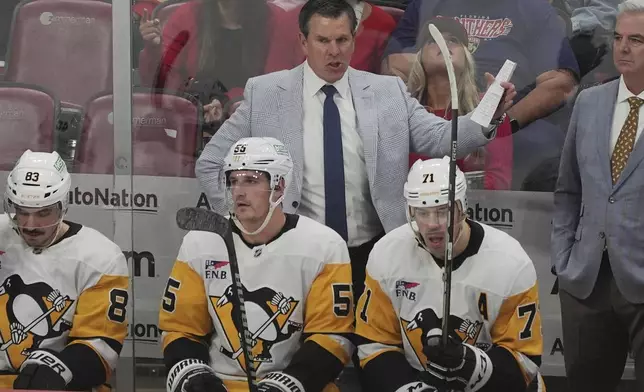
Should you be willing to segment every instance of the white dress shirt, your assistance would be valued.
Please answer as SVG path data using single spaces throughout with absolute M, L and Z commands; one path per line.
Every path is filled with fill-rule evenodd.
M 630 105 L 627 100 L 631 97 L 636 96 L 636 95 L 629 91 L 622 76 L 620 80 L 614 114 L 611 133 L 609 153 L 611 157 L 620 133 L 630 111 Z M 639 121 L 635 141 L 636 145 L 644 127 L 644 105 L 642 105 L 639 110 Z M 644 91 L 636 97 L 644 99 Z
M 334 98 L 340 114 L 342 134 L 348 238 L 348 246 L 353 247 L 360 245 L 372 239 L 383 231 L 383 229 L 371 200 L 366 166 L 364 156 L 363 143 L 356 126 L 356 115 L 346 72 L 342 78 L 333 84 L 337 91 Z M 303 178 L 301 202 L 298 212 L 321 223 L 325 222 L 324 148 L 323 139 L 323 107 L 326 96 L 320 89 L 327 83 L 316 75 L 305 60 L 303 87 Z

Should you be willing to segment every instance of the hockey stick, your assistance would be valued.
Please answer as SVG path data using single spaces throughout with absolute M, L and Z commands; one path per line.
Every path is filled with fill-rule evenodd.
M 251 338 L 251 342 L 259 337 L 266 329 L 281 313 L 278 308 L 278 310 L 274 312 L 272 316 L 268 319 L 252 334 Z M 242 352 L 242 348 L 239 349 L 233 353 L 233 352 L 228 351 L 221 347 L 221 352 L 235 360 Z M 291 296 L 288 300 L 289 302 L 293 300 Z
M 36 325 L 47 317 L 56 310 L 54 306 L 47 311 L 42 314 L 35 319 L 21 331 L 26 334 L 26 333 L 31 331 Z M 0 348 L 0 351 L 6 351 L 10 346 L 14 344 L 12 339 L 7 341 L 8 342 L 4 342 Z M 66 301 L 70 298 L 68 296 L 64 296 L 62 301 Z
M 437 44 L 441 52 L 447 70 L 450 87 L 452 119 L 451 122 L 451 143 L 449 177 L 448 202 L 448 215 L 447 238 L 444 260 L 444 273 L 443 277 L 444 283 L 442 331 L 441 342 L 443 348 L 447 346 L 449 334 L 449 327 L 448 323 L 449 319 L 451 303 L 452 261 L 454 222 L 455 188 L 456 166 L 457 140 L 459 105 L 456 79 L 451 55 L 441 32 L 437 29 L 435 25 L 431 24 L 428 27 L 432 37 Z
M 240 277 L 239 268 L 234 245 L 231 225 L 228 219 L 214 212 L 199 208 L 189 207 L 191 208 L 183 208 L 177 211 L 176 220 L 178 227 L 184 230 L 195 231 L 205 231 L 217 234 L 223 239 L 227 249 L 233 281 L 236 290 L 234 290 L 239 305 L 242 331 L 241 347 L 246 359 L 246 373 L 250 392 L 257 392 L 256 375 L 253 360 L 251 355 L 252 337 L 248 329 L 243 292 L 243 288 Z

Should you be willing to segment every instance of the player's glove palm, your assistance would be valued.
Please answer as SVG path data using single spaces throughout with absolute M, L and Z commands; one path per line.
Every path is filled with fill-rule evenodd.
M 474 392 L 482 388 L 492 375 L 492 364 L 490 359 L 484 351 L 476 347 L 459 342 L 451 338 L 446 346 L 440 345 L 440 337 L 431 337 L 423 347 L 423 351 L 427 358 L 427 371 L 422 372 L 421 379 L 428 384 L 440 388 L 457 391 Z

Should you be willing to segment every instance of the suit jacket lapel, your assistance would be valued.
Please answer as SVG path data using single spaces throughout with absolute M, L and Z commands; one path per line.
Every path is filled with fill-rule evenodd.
M 349 69 L 349 77 L 348 79 L 352 95 L 353 104 L 355 109 L 357 120 L 356 127 L 361 137 L 363 144 L 364 156 L 369 178 L 371 179 L 375 178 L 377 165 L 376 161 L 378 142 L 378 135 L 377 112 L 375 106 L 374 96 L 369 84 L 365 77 L 356 71 Z
M 610 156 L 610 144 L 615 103 L 617 95 L 618 81 L 617 82 L 606 86 L 607 90 L 607 94 L 600 94 L 595 106 L 598 110 L 595 111 L 595 122 L 598 126 L 595 131 L 597 139 L 597 148 L 601 165 L 602 177 L 607 179 L 609 188 L 612 188 L 612 182 Z
M 279 94 L 278 103 L 282 137 L 282 141 L 288 149 L 292 157 L 294 164 L 294 169 L 293 178 L 296 185 L 298 194 L 301 192 L 301 178 L 303 170 L 303 82 L 303 64 L 287 72 L 287 76 L 278 82 Z

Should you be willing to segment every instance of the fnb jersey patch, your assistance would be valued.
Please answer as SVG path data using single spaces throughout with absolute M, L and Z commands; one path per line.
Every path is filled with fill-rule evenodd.
M 229 261 L 205 260 L 205 275 L 206 279 L 226 279 L 228 275 L 228 272 L 226 268 L 229 264 Z
M 403 297 L 408 299 L 411 301 L 416 301 L 416 293 L 411 290 L 421 285 L 420 283 L 407 281 L 403 280 L 398 280 L 395 285 L 395 291 L 397 297 Z

